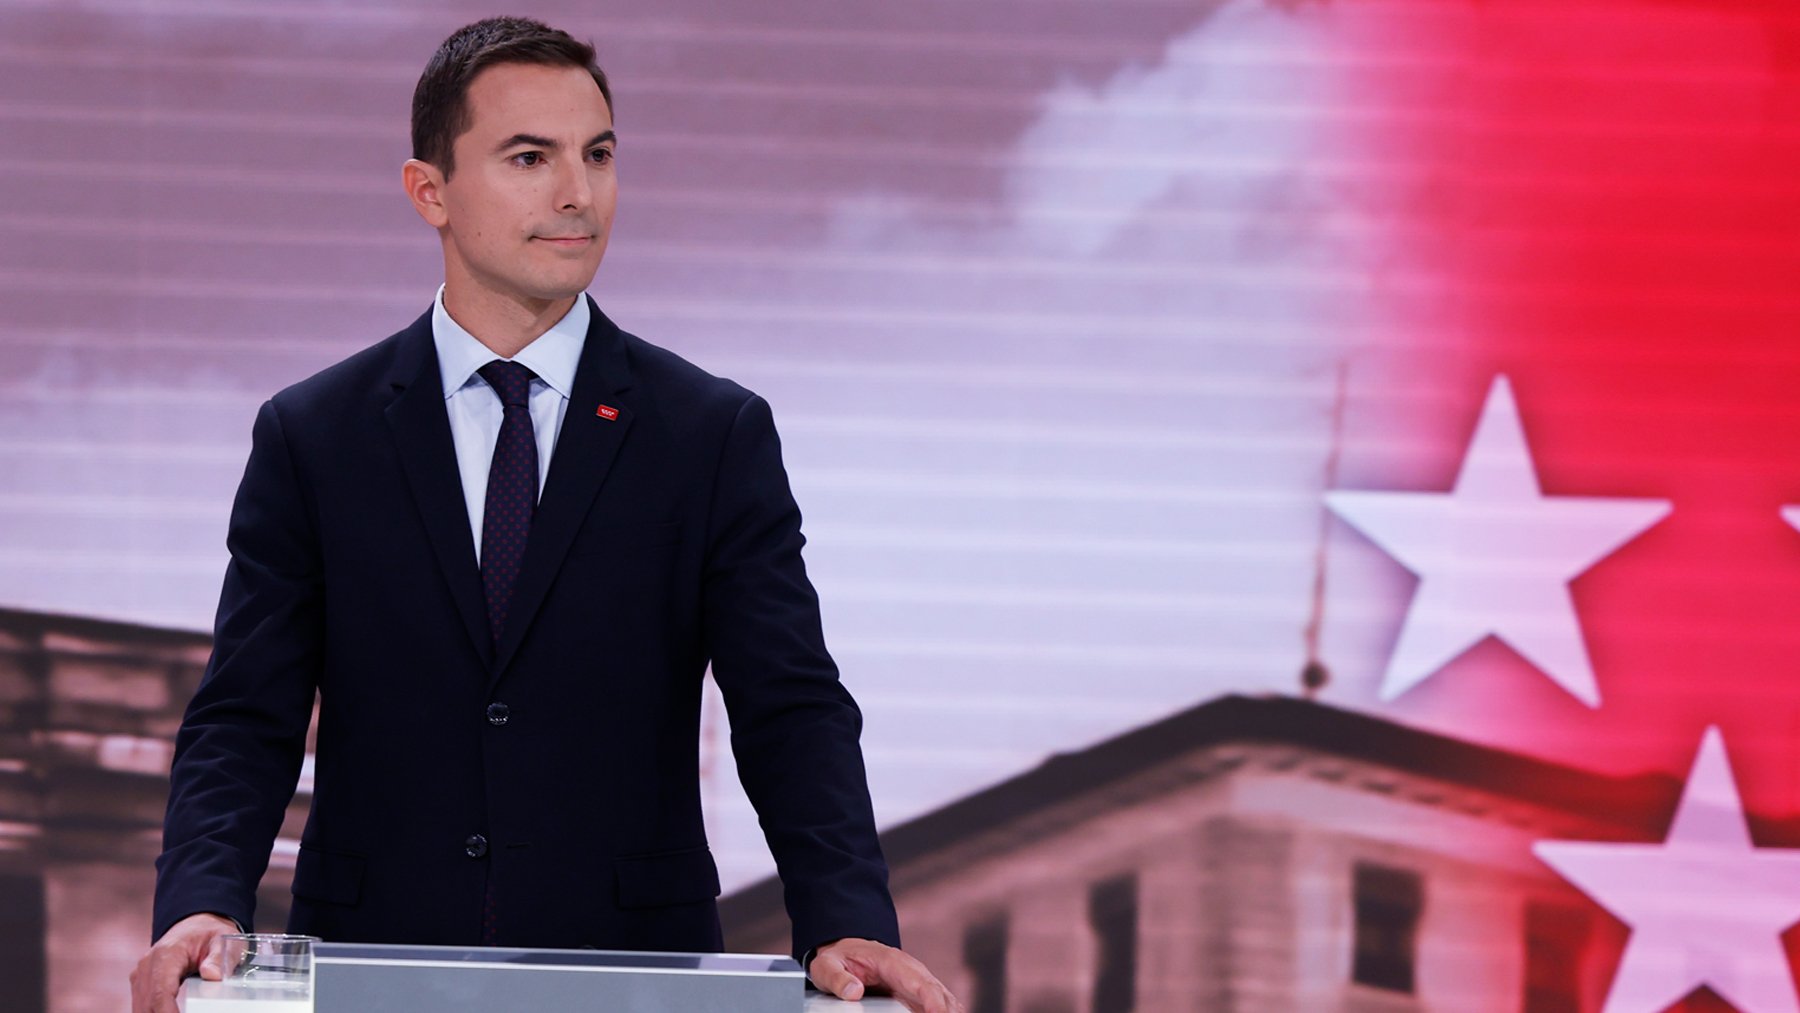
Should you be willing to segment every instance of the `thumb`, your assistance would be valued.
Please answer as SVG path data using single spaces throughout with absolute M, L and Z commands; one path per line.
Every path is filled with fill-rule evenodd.
M 208 943 L 205 953 L 197 968 L 201 978 L 210 981 L 217 981 L 223 979 L 223 938 L 215 935 Z
M 815 956 L 807 973 L 816 985 L 843 1000 L 854 1001 L 860 1000 L 864 993 L 864 984 L 847 966 L 842 959 L 833 954 L 822 953 Z

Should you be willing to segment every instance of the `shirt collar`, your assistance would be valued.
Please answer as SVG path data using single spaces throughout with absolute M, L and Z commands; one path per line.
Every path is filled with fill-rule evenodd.
M 570 397 L 577 366 L 590 322 L 590 308 L 584 294 L 577 297 L 569 311 L 546 331 L 522 349 L 512 360 L 528 367 L 551 388 L 566 399 Z M 432 331 L 446 400 L 475 378 L 477 370 L 498 357 L 450 316 L 444 305 L 444 288 L 441 284 L 433 306 Z

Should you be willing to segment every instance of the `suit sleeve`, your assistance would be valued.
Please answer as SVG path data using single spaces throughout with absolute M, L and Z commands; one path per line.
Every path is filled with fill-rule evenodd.
M 186 915 L 204 911 L 225 915 L 249 930 L 253 922 L 255 894 L 301 769 L 322 653 L 322 588 L 316 528 L 273 402 L 264 403 L 254 425 L 250 457 L 233 506 L 227 541 L 230 557 L 221 593 L 211 659 L 177 736 L 161 854 L 157 862 L 153 939 Z
M 898 927 L 875 827 L 860 746 L 861 717 L 824 645 L 817 596 L 804 571 L 800 514 L 790 490 L 770 409 L 762 399 L 751 395 L 741 406 L 726 442 L 714 488 L 703 609 L 713 673 L 728 707 L 733 751 L 743 785 L 758 814 L 777 866 L 794 932 L 793 952 L 800 955 L 836 938 L 864 937 L 899 946 Z

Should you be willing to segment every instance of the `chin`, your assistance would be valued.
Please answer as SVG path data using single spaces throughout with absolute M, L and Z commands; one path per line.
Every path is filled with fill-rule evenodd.
M 542 286 L 547 290 L 557 293 L 553 298 L 560 298 L 585 291 L 592 283 L 599 266 L 598 261 L 592 265 L 583 265 L 575 269 L 567 269 L 548 274 L 540 279 Z
M 539 283 L 531 293 L 534 297 L 547 301 L 555 301 L 581 295 L 592 283 L 594 272 L 588 272 L 581 275 L 550 279 L 540 279 Z

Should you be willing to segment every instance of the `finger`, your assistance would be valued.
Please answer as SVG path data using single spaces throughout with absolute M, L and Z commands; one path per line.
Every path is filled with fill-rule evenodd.
M 153 959 L 148 983 L 150 1013 L 179 1013 L 177 998 L 181 982 L 188 969 L 185 955 L 171 949 L 165 949 Z
M 922 1013 L 921 985 L 923 980 L 913 973 L 906 960 L 897 950 L 883 949 L 860 953 L 847 960 L 847 964 L 868 987 L 882 990 L 898 1000 L 913 1013 Z
M 203 980 L 216 981 L 223 979 L 223 938 L 215 935 L 209 942 L 205 953 L 198 966 L 198 972 Z
M 922 992 L 917 999 L 917 1009 L 922 1013 L 962 1013 L 962 1008 L 951 994 L 943 986 L 935 984 Z
M 140 963 L 133 983 L 134 1013 L 166 1013 L 165 995 L 169 976 L 164 968 L 165 960 L 163 953 L 153 948 Z
M 179 1013 L 177 1002 L 177 986 L 172 988 L 158 982 L 152 984 L 149 991 L 149 998 L 148 1007 L 149 1013 Z
M 890 986 L 890 991 L 910 1013 L 949 1013 L 949 1009 L 944 1003 L 941 996 L 931 990 L 918 990 L 896 986 Z
M 887 987 L 913 1013 L 954 1013 L 955 1001 L 946 988 L 918 962 L 895 951 L 882 955 L 886 958 L 873 961 L 879 982 Z
M 163 1013 L 164 1007 L 159 1007 L 158 1003 L 164 992 L 159 963 L 155 953 L 145 955 L 131 975 L 132 1013 Z
M 816 985 L 841 999 L 852 1001 L 860 1000 L 864 993 L 864 982 L 851 972 L 842 960 L 833 954 L 821 953 L 814 957 L 808 974 Z

